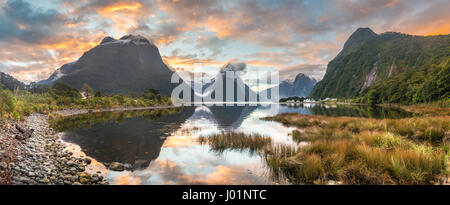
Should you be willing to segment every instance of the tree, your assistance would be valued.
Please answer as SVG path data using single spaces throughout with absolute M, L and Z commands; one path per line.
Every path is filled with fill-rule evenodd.
M 367 103 L 371 105 L 374 105 L 379 103 L 379 94 L 375 89 L 371 89 L 370 91 L 369 89 Z
M 161 98 L 161 96 L 158 90 L 150 88 L 151 89 L 149 89 L 142 94 L 142 97 L 145 99 L 153 100 L 154 99 L 160 100 Z
M 41 94 L 49 92 L 51 89 L 52 88 L 48 85 L 42 84 L 38 84 L 40 85 L 33 84 L 31 87 L 30 91 L 34 93 L 38 93 Z
M 84 95 L 88 98 L 90 98 L 94 96 L 94 92 L 92 88 L 86 83 L 85 83 L 83 84 L 82 85 L 81 92 L 85 94 Z
M 77 99 L 81 98 L 81 96 L 77 89 L 71 87 L 67 84 L 62 82 L 59 82 L 55 83 L 52 89 L 52 93 L 56 99 L 59 96 L 64 97 L 68 97 L 72 99 Z
M 100 91 L 96 91 L 94 97 L 102 97 L 102 93 Z
M 10 113 L 14 111 L 15 109 L 15 101 L 11 91 L 5 89 L 0 91 L 0 113 L 2 117 L 4 113 L 5 112 Z

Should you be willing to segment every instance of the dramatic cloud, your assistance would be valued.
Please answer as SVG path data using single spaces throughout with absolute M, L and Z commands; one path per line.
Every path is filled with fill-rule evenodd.
M 0 0 L 0 71 L 8 72 L 21 80 L 28 82 L 44 79 L 62 65 L 77 59 L 86 51 L 98 44 L 104 36 L 111 36 L 117 38 L 130 33 L 142 35 L 152 40 L 157 44 L 165 62 L 176 70 L 205 72 L 212 71 L 217 72 L 225 63 L 238 59 L 251 69 L 279 70 L 284 79 L 301 72 L 319 79 L 323 76 L 328 62 L 339 52 L 349 35 L 359 27 L 369 27 L 378 33 L 394 31 L 418 35 L 450 34 L 450 3 L 446 0 L 379 0 L 375 1 L 367 0 L 288 0 L 284 1 L 236 0 L 225 1 L 217 0 L 128 0 L 86 0 L 76 1 L 62 0 L 58 1 Z

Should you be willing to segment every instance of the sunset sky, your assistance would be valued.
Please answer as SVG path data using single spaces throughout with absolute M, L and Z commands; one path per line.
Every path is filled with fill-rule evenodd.
M 339 51 L 350 34 L 359 27 L 369 27 L 377 33 L 392 31 L 418 35 L 450 34 L 450 2 L 446 0 L 333 0 L 329 1 L 313 0 L 298 1 L 260 0 L 229 0 L 225 1 L 203 0 L 155 0 L 151 1 L 85 0 L 72 1 L 64 0 L 0 0 L 0 71 L 8 73 L 25 82 L 35 81 L 44 79 L 64 64 L 78 59 L 84 52 L 97 45 L 106 36 L 117 38 L 127 34 L 140 34 L 152 40 L 159 48 L 165 62 L 175 69 L 206 72 L 215 72 L 228 61 L 245 62 L 248 69 L 278 69 L 283 79 L 301 72 L 320 79 L 325 71 L 326 65 Z

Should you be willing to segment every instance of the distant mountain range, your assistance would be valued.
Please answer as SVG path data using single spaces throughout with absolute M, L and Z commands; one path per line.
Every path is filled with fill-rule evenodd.
M 448 100 L 450 91 L 450 35 L 428 36 L 415 36 L 399 33 L 389 32 L 381 34 L 376 34 L 369 28 L 359 28 L 349 37 L 342 50 L 328 65 L 325 76 L 315 87 L 311 93 L 312 98 L 320 99 L 330 97 L 355 98 L 361 98 L 366 101 L 374 100 L 378 103 L 412 103 L 429 102 L 437 100 Z
M 150 88 L 156 89 L 165 95 L 170 95 L 173 89 L 178 84 L 170 84 L 171 77 L 174 72 L 163 62 L 158 49 L 153 43 L 142 36 L 136 35 L 127 35 L 117 40 L 110 37 L 105 37 L 100 44 L 85 53 L 76 61 L 64 65 L 60 68 L 47 79 L 39 82 L 39 84 L 45 84 L 52 85 L 56 82 L 64 82 L 75 88 L 80 89 L 83 83 L 90 85 L 94 90 L 106 93 L 125 93 L 132 92 L 141 93 Z
M 294 79 L 290 79 L 282 81 L 278 86 L 280 99 L 281 98 L 283 98 L 295 96 L 304 97 L 308 97 L 316 84 L 317 84 L 317 80 L 313 79 L 306 75 L 302 73 L 299 73 Z M 277 87 L 273 88 L 277 90 Z

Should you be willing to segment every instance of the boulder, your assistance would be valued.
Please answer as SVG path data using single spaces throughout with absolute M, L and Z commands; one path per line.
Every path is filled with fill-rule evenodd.
M 114 162 L 109 165 L 109 169 L 115 171 L 123 171 L 125 170 L 125 166 L 121 163 L 117 162 Z

